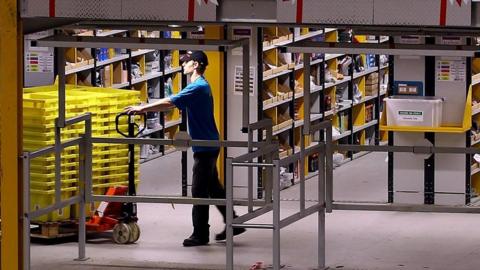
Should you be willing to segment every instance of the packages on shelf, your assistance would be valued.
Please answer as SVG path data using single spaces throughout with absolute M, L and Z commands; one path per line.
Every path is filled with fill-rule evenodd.
M 392 96 L 385 99 L 387 114 L 387 125 L 392 126 L 414 126 L 437 127 L 441 126 L 442 118 L 442 113 L 444 100 L 440 97 L 416 97 Z

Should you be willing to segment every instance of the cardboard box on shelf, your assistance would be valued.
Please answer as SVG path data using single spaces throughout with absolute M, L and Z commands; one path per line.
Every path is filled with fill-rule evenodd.
M 365 95 L 368 96 L 377 96 L 378 90 L 378 84 L 374 84 L 372 85 L 365 85 Z
M 112 86 L 111 69 L 109 65 L 108 65 L 104 67 L 103 71 L 104 75 L 103 74 L 104 81 L 103 83 L 104 87 L 110 87 Z

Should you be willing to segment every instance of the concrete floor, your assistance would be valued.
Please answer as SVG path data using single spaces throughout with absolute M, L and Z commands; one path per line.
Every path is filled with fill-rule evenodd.
M 477 216 L 470 214 L 449 214 L 346 211 L 335 211 L 326 217 L 327 264 L 331 269 L 360 270 L 390 270 L 407 269 L 464 270 L 480 269 L 480 237 L 476 230 Z M 138 209 L 142 234 L 137 244 L 121 246 L 113 243 L 108 236 L 90 238 L 87 248 L 88 261 L 82 262 L 73 261 L 78 251 L 76 243 L 67 241 L 53 245 L 34 243 L 31 247 L 31 259 L 32 269 L 198 269 L 225 269 L 225 244 L 212 242 L 208 246 L 188 248 L 183 247 L 181 243 L 191 232 L 191 206 L 185 205 L 141 204 Z M 386 201 L 386 168 L 385 154 L 374 153 L 337 168 L 334 172 L 335 190 L 335 200 Z M 317 216 L 313 215 L 282 230 L 282 262 L 286 269 L 315 269 L 317 260 L 316 234 L 317 230 Z M 141 165 L 142 182 L 138 193 L 143 195 L 164 194 L 180 194 L 180 156 L 176 153 L 167 158 L 163 158 Z M 248 269 L 254 262 L 261 261 L 266 265 L 271 264 L 271 231 L 249 229 L 245 234 L 235 238 L 235 259 L 236 269 Z M 292 213 L 298 209 L 298 185 L 282 191 L 282 215 Z M 223 230 L 221 217 L 216 209 L 211 208 L 211 234 Z M 310 179 L 307 183 L 307 191 L 316 191 L 316 181 Z M 271 222 L 271 214 L 259 217 L 258 222 Z M 307 198 L 315 199 L 310 193 Z

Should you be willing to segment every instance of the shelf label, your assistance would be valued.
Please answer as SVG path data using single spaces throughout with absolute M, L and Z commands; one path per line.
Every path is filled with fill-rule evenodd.
M 404 121 L 417 122 L 423 122 L 424 117 L 423 112 L 424 111 L 409 111 L 403 110 L 401 111 L 397 111 L 397 114 L 398 120 Z
M 234 94 L 238 95 L 242 95 L 243 93 L 243 67 L 241 66 L 235 66 L 235 77 L 233 81 L 234 81 Z M 254 67 L 250 67 L 250 77 L 249 88 L 250 96 L 254 96 L 254 89 L 256 74 L 255 69 Z
M 54 67 L 53 60 L 54 62 L 54 57 L 52 52 L 27 52 L 26 55 L 26 71 L 29 72 L 42 72 L 47 73 L 52 72 L 54 71 Z
M 464 60 L 441 59 L 436 61 L 436 77 L 437 81 L 451 81 L 464 82 L 466 79 L 466 61 Z

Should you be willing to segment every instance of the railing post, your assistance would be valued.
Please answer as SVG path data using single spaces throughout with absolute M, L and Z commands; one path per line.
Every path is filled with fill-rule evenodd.
M 30 209 L 30 156 L 28 152 L 24 152 L 22 158 L 23 156 L 23 220 L 23 270 L 29 270 L 31 262 L 30 261 L 30 215 L 29 217 Z
M 232 158 L 228 157 L 226 160 L 226 176 L 225 180 L 226 196 L 226 270 L 233 270 L 233 263 L 234 258 L 233 251 L 233 229 L 232 225 L 233 221 L 233 171 Z

